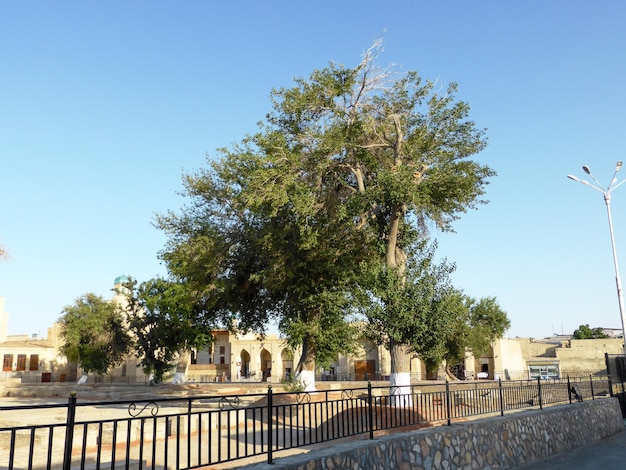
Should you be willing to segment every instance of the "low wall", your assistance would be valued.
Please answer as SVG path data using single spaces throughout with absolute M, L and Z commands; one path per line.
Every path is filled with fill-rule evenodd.
M 303 454 L 276 459 L 274 465 L 263 464 L 249 465 L 245 469 L 290 470 L 338 469 L 451 469 L 478 468 L 507 469 L 529 464 L 556 454 L 595 442 L 624 430 L 624 423 L 617 398 L 607 398 L 568 405 L 555 406 L 542 410 L 523 411 L 500 417 L 487 418 L 445 426 L 389 435 L 370 440 L 327 443 L 329 447 Z

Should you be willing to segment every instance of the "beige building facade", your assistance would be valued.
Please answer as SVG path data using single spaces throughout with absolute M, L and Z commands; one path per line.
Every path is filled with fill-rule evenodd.
M 288 348 L 283 339 L 271 334 L 260 337 L 254 334 L 236 334 L 223 329 L 213 332 L 213 343 L 208 349 L 192 353 L 190 363 L 187 368 L 186 377 L 189 381 L 277 381 L 293 375 L 295 354 Z
M 478 358 L 468 355 L 454 373 L 461 379 L 500 379 L 507 380 L 563 377 L 606 373 L 605 354 L 621 354 L 623 350 L 623 338 L 577 340 L 564 337 L 539 339 L 527 338 L 500 339 L 494 342 L 490 352 Z M 271 334 L 260 337 L 254 334 L 238 334 L 225 330 L 215 330 L 213 334 L 213 342 L 208 349 L 195 350 L 181 358 L 175 372 L 192 382 L 239 381 L 258 381 L 277 382 L 293 376 L 299 360 L 299 351 L 292 351 L 281 337 Z M 60 338 L 58 323 L 51 327 L 46 338 L 24 335 L 7 335 L 9 315 L 4 309 L 4 298 L 0 297 L 0 356 L 3 366 L 0 380 L 20 380 L 26 383 L 57 381 L 76 381 L 82 374 L 78 367 L 59 354 Z M 363 381 L 388 380 L 390 375 L 390 354 L 385 348 L 366 340 L 361 340 L 355 354 L 340 355 L 335 362 L 317 371 L 317 380 L 352 380 Z M 146 383 L 150 380 L 143 371 L 136 357 L 132 355 L 106 377 L 94 377 L 89 381 L 117 383 Z M 428 376 L 423 362 L 415 357 L 411 362 L 411 380 L 446 379 L 446 371 L 439 371 L 436 375 Z M 115 279 L 115 301 L 121 303 L 125 300 L 121 286 L 126 278 L 122 276 Z
M 5 381 L 15 380 L 24 383 L 34 383 L 71 380 L 75 380 L 75 373 L 68 376 L 66 358 L 58 354 L 58 332 L 54 326 L 48 329 L 48 335 L 45 339 L 34 335 L 7 335 L 9 314 L 4 309 L 5 298 L 0 297 L 0 358 L 2 362 L 2 369 L 0 377 Z
M 623 354 L 623 338 L 591 339 L 574 339 L 557 337 L 541 339 L 526 338 L 500 339 L 495 341 L 490 352 L 476 359 L 469 354 L 465 362 L 465 375 L 469 378 L 477 378 L 479 373 L 487 374 L 487 378 L 508 380 L 541 378 L 545 379 L 564 378 L 568 376 L 586 376 L 592 374 L 605 373 L 606 369 L 605 354 Z

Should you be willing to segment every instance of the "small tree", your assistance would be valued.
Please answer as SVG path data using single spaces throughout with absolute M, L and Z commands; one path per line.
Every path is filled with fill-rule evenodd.
M 443 363 L 453 364 L 463 360 L 468 351 L 478 357 L 488 350 L 494 340 L 502 336 L 511 323 L 493 296 L 476 301 L 451 284 L 450 275 L 456 266 L 444 260 L 438 263 L 434 261 L 436 242 L 428 246 L 426 240 L 414 245 L 408 253 L 406 269 L 403 273 L 381 266 L 376 275 L 369 283 L 369 287 L 364 296 L 368 323 L 367 336 L 386 347 L 393 354 L 392 345 L 402 345 L 404 358 L 408 360 L 416 355 L 424 361 L 428 373 L 436 372 Z M 403 390 L 403 386 L 411 377 L 399 377 L 397 383 L 392 376 L 391 386 L 396 390 Z
M 417 355 L 425 362 L 429 371 L 437 367 L 447 355 L 447 341 L 452 335 L 454 326 L 458 323 L 457 319 L 465 310 L 461 293 L 452 287 L 449 276 L 455 267 L 445 260 L 437 264 L 434 260 L 434 245 L 428 248 L 424 242 L 419 244 L 408 259 L 405 271 L 400 272 L 396 269 L 390 269 L 382 263 L 376 273 L 370 280 L 369 287 L 364 294 L 365 302 L 365 314 L 367 318 L 367 336 L 379 344 L 383 344 L 390 352 L 394 363 L 403 360 L 409 361 L 411 357 Z M 392 374 L 391 385 L 395 395 L 409 395 L 410 367 L 407 363 L 404 368 L 406 376 Z M 394 357 L 400 351 L 400 357 Z
M 576 339 L 604 339 L 609 337 L 600 327 L 590 328 L 589 324 L 585 324 L 580 326 L 574 331 L 573 338 Z
M 146 374 L 153 374 L 154 383 L 161 383 L 168 371 L 172 369 L 181 353 L 197 348 L 205 348 L 211 341 L 211 325 L 201 313 L 202 309 L 186 285 L 157 278 L 138 285 L 132 278 L 126 285 L 129 290 L 127 310 L 129 327 L 135 338 L 136 354 Z
M 452 328 L 452 333 L 447 340 L 445 360 L 448 365 L 453 365 L 463 361 L 468 352 L 472 353 L 474 357 L 479 357 L 488 351 L 495 340 L 502 337 L 510 325 L 510 321 L 497 302 L 495 297 L 482 298 L 477 300 L 467 296 L 462 296 L 463 308 L 459 310 L 459 314 L 455 319 L 455 323 Z
M 85 373 L 94 372 L 100 375 L 105 374 L 112 368 L 122 363 L 131 348 L 132 340 L 127 331 L 121 311 L 115 302 L 107 301 L 91 292 L 75 300 L 74 305 L 66 306 L 59 321 L 61 325 L 61 335 L 63 343 L 60 349 L 61 353 L 72 361 L 77 361 Z
M 476 358 L 490 350 L 492 342 L 497 339 L 501 338 L 510 326 L 510 321 L 507 316 L 506 312 L 502 310 L 495 297 L 487 297 L 477 300 L 468 298 L 469 316 L 469 333 L 467 343 L 467 347 Z

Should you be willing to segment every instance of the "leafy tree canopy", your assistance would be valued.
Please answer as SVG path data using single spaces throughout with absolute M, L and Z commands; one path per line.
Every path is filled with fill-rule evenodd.
M 273 108 L 257 131 L 229 149 L 221 149 L 221 159 L 209 162 L 209 169 L 184 176 L 185 192 L 191 202 L 179 214 L 171 212 L 158 217 L 156 223 L 168 235 L 168 244 L 161 254 L 171 273 L 203 293 L 215 318 L 230 326 L 236 318 L 240 328 L 263 329 L 270 317 L 278 317 L 283 332 L 292 341 L 302 341 L 304 366 L 309 371 L 316 355 L 337 353 L 332 348 L 351 344 L 344 323 L 351 312 L 355 286 L 381 276 L 380 283 L 402 290 L 410 246 L 422 236 L 428 222 L 443 230 L 450 230 L 458 215 L 480 204 L 488 178 L 495 174 L 490 168 L 468 159 L 486 146 L 484 132 L 468 119 L 469 105 L 456 99 L 457 84 L 444 87 L 422 79 L 415 71 L 397 75 L 391 68 L 381 68 L 374 62 L 381 43 L 376 43 L 354 69 L 333 64 L 295 81 L 295 86 L 272 91 Z M 381 304 L 395 312 L 392 301 Z M 394 325 L 391 320 L 379 324 Z
M 411 353 L 419 356 L 427 363 L 439 363 L 446 355 L 446 341 L 452 334 L 454 325 L 460 309 L 464 308 L 461 295 L 451 285 L 449 276 L 455 266 L 444 261 L 438 264 L 434 263 L 434 246 L 427 248 L 423 242 L 408 260 L 406 272 L 401 273 L 396 269 L 388 269 L 382 263 L 377 271 L 373 270 L 362 299 L 368 326 L 366 331 L 369 338 L 391 350 L 393 345 L 406 345 Z
M 510 321 L 499 305 L 495 297 L 488 297 L 477 300 L 465 295 L 463 299 L 464 309 L 457 317 L 453 329 L 453 334 L 448 339 L 448 346 L 445 358 L 448 364 L 455 364 L 463 361 L 467 352 L 471 352 L 476 358 L 489 351 L 491 345 L 496 339 L 501 338 L 510 326 Z
M 118 306 L 115 302 L 105 300 L 101 297 L 89 292 L 76 300 L 74 304 L 65 307 L 59 320 L 61 327 L 61 336 L 63 340 L 63 344 L 60 349 L 61 353 L 70 360 L 79 362 L 80 366 L 86 373 L 93 372 L 100 374 L 105 374 L 112 368 L 120 364 L 129 352 L 132 342 L 121 312 Z
M 129 289 L 128 302 L 126 309 L 130 329 L 134 335 L 136 353 L 145 372 L 153 375 L 156 383 L 162 382 L 166 373 L 172 368 L 181 352 L 197 348 L 205 348 L 212 340 L 211 331 L 214 326 L 202 313 L 201 305 L 186 285 L 157 278 L 138 285 L 132 278 L 125 286 Z
M 598 327 L 594 328 L 590 328 L 589 324 L 583 324 L 578 327 L 574 332 L 573 337 L 575 339 L 603 339 L 610 337 L 604 332 L 602 328 Z
M 429 246 L 423 241 L 409 254 L 406 271 L 401 275 L 396 271 L 382 267 L 373 278 L 365 295 L 365 313 L 368 320 L 367 336 L 390 349 L 393 344 L 405 345 L 409 354 L 416 354 L 424 361 L 429 371 L 435 371 L 444 361 L 455 363 L 463 360 L 468 351 L 478 356 L 489 350 L 492 342 L 503 335 L 510 325 L 507 315 L 499 306 L 495 298 L 483 298 L 477 301 L 466 295 L 451 284 L 450 275 L 456 266 L 444 260 L 438 263 L 434 261 L 436 243 Z

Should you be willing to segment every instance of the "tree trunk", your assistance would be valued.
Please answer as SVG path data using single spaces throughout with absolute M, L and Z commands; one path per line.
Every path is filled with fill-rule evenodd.
M 394 268 L 403 269 L 402 260 L 397 258 L 400 251 L 397 244 L 403 217 L 402 207 L 398 206 L 393 209 L 389 230 L 389 236 L 386 249 L 386 266 L 389 268 Z
M 300 383 L 304 387 L 304 391 L 310 392 L 316 390 L 315 381 L 315 349 L 311 342 L 310 338 L 307 336 L 304 340 L 302 346 L 302 351 L 296 371 L 295 381 Z
M 186 373 L 189 362 L 190 355 L 188 351 L 179 352 L 179 355 L 175 373 L 172 382 L 174 384 L 182 384 L 186 382 Z
M 412 406 L 410 364 L 411 356 L 408 350 L 407 346 L 390 341 L 391 366 L 390 383 L 390 394 L 393 403 L 397 406 Z
M 393 402 L 397 405 L 410 405 L 412 402 L 410 382 L 410 364 L 411 356 L 406 345 L 396 343 L 391 339 L 390 344 L 391 365 L 390 384 L 390 393 Z M 404 275 L 406 268 L 407 257 L 403 250 L 399 247 L 397 243 L 401 225 L 403 221 L 404 208 L 399 206 L 394 209 L 391 221 L 390 228 L 389 240 L 387 244 L 386 261 L 386 268 L 397 269 L 400 275 Z

